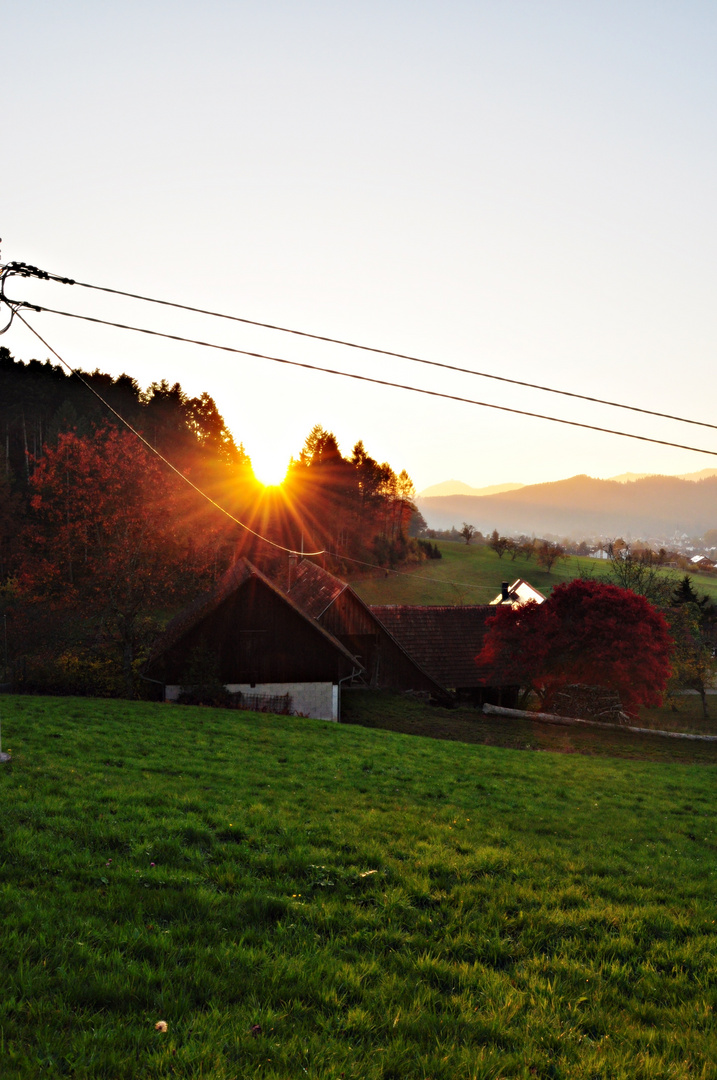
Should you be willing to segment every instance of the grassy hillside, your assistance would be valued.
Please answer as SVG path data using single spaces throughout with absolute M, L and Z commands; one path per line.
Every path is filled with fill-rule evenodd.
M 507 554 L 501 559 L 487 546 L 468 545 L 445 541 L 437 543 L 443 557 L 439 560 L 430 560 L 411 569 L 352 580 L 351 584 L 364 601 L 371 604 L 473 604 L 488 603 L 499 593 L 502 580 L 511 582 L 522 576 L 547 596 L 558 582 L 571 580 L 585 573 L 600 576 L 605 573 L 605 562 L 587 557 L 569 556 L 567 560 L 554 565 L 551 574 L 541 569 L 535 560 L 519 556 L 513 561 Z M 717 577 L 690 573 L 695 590 L 700 596 L 706 593 L 717 601 Z M 666 575 L 678 582 L 684 577 L 684 571 L 666 570 Z
M 115 701 L 1 698 L 4 742 L 14 761 L 0 767 L 1 833 L 0 1042 L 3 1080 L 19 1077 L 133 1078 L 431 1078 L 438 1080 L 545 1078 L 712 1078 L 717 1057 L 717 932 L 713 899 L 717 814 L 714 801 L 715 768 L 524 752 L 431 740 L 314 721 Z

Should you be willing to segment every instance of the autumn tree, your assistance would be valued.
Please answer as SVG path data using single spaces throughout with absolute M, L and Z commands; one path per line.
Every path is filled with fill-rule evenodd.
M 635 550 L 623 541 L 615 541 L 608 550 L 611 554 L 606 573 L 606 581 L 643 596 L 658 607 L 666 607 L 670 602 L 672 580 L 662 571 L 662 560 L 649 549 Z
M 565 549 L 562 545 L 556 542 L 546 540 L 542 540 L 537 543 L 534 548 L 536 559 L 539 565 L 549 573 L 551 573 L 553 567 L 557 562 L 565 560 L 567 557 Z
M 498 556 L 501 560 L 508 548 L 510 542 L 508 538 L 499 534 L 497 529 L 493 531 L 488 540 L 488 545 Z
M 133 667 L 146 618 L 159 606 L 166 607 L 187 582 L 188 574 L 199 580 L 197 560 L 198 548 L 187 543 L 193 528 L 182 508 L 178 484 L 134 436 L 108 427 L 85 439 L 70 432 L 59 436 L 57 448 L 47 448 L 31 479 L 31 510 L 25 537 L 25 558 L 20 583 L 25 598 L 43 606 L 49 618 L 52 610 L 74 610 L 97 639 L 113 641 L 119 648 L 126 692 L 132 695 L 134 676 Z
M 465 541 L 466 545 L 470 545 L 471 540 L 475 532 L 475 527 L 471 524 L 464 522 L 463 523 L 460 534 Z
M 701 599 L 694 589 L 689 575 L 685 575 L 672 592 L 666 615 L 675 644 L 672 665 L 672 675 L 668 689 L 672 704 L 676 710 L 676 695 L 683 690 L 694 690 L 700 697 L 704 719 L 708 718 L 707 690 L 713 682 L 717 668 L 714 652 L 715 632 L 717 628 L 717 608 L 706 593 Z
M 526 537 L 522 537 L 517 539 L 511 538 L 507 538 L 507 543 L 506 550 L 513 562 L 520 556 L 529 561 L 535 553 L 533 540 Z
M 524 537 L 521 543 L 521 552 L 526 561 L 530 561 L 535 554 L 535 543 L 533 539 L 529 537 Z
M 517 557 L 523 553 L 523 548 L 521 543 L 517 540 L 511 539 L 507 549 L 509 555 L 513 563 L 517 558 Z
M 405 546 L 405 541 L 408 535 L 409 527 L 412 516 L 416 509 L 414 500 L 416 495 L 414 483 L 404 468 L 396 478 L 394 493 L 394 510 L 392 526 L 392 540 L 397 540 Z
M 291 507 L 294 535 L 299 526 L 306 541 L 341 557 L 373 559 L 383 565 L 394 565 L 410 556 L 420 558 L 420 550 L 414 540 L 409 537 L 409 528 L 416 512 L 414 483 L 404 469 L 397 475 L 387 462 L 379 463 L 369 455 L 362 441 L 356 442 L 350 460 L 342 456 L 335 435 L 316 424 L 306 439 L 298 458 L 292 461 L 284 487 L 287 502 Z M 291 542 L 296 545 L 299 537 L 295 535 Z
M 672 658 L 672 674 L 668 688 L 668 693 L 673 709 L 677 711 L 676 697 L 682 690 L 693 690 L 700 696 L 704 719 L 709 719 L 707 696 L 707 690 L 713 681 L 717 668 L 711 643 L 706 639 L 697 609 L 692 604 L 683 604 L 671 610 L 667 616 L 671 633 L 675 642 L 675 646 Z
M 598 686 L 618 692 L 626 713 L 636 715 L 640 705 L 656 705 L 660 703 L 670 675 L 670 659 L 673 643 L 665 618 L 645 598 L 612 585 L 590 580 L 576 580 L 557 586 L 544 604 L 530 603 L 516 608 L 500 607 L 488 622 L 488 633 L 476 663 L 500 674 L 502 683 L 511 682 L 536 692 L 545 707 L 550 708 L 557 692 L 571 683 Z

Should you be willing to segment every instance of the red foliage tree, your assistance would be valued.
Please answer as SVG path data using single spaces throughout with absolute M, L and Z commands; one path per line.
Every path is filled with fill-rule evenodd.
M 580 683 L 608 688 L 619 692 L 625 712 L 634 716 L 641 705 L 660 704 L 670 673 L 670 660 L 673 644 L 665 619 L 645 598 L 630 591 L 597 581 L 576 580 L 556 587 L 543 605 L 532 603 L 516 608 L 499 608 L 488 624 L 488 633 L 476 662 L 501 675 L 501 681 L 511 681 L 536 691 L 547 708 L 556 694 L 565 685 Z
M 201 586 L 208 548 L 206 531 L 189 518 L 187 496 L 177 480 L 130 434 L 109 427 L 84 438 L 74 433 L 59 434 L 57 449 L 47 448 L 31 479 L 31 514 L 25 537 L 25 557 L 19 585 L 27 599 L 41 603 L 49 618 L 51 611 L 75 612 L 95 640 L 111 641 L 119 647 L 127 694 L 133 689 L 133 665 L 150 616 L 158 608 L 170 607 L 174 597 L 187 590 L 190 579 L 195 591 Z M 192 536 L 199 533 L 199 544 Z

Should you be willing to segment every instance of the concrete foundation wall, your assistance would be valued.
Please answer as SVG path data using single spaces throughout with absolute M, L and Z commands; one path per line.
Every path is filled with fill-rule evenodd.
M 339 721 L 339 687 L 330 683 L 273 683 L 252 685 L 246 684 L 227 684 L 226 689 L 231 693 L 240 692 L 244 694 L 274 696 L 290 695 L 294 715 L 302 714 L 314 718 L 335 721 Z M 182 685 L 167 685 L 165 689 L 165 701 L 176 701 L 182 691 Z

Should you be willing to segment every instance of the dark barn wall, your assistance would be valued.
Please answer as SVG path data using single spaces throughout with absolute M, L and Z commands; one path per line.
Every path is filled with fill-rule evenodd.
M 436 686 L 434 680 L 420 671 L 415 664 L 397 645 L 387 633 L 381 632 L 378 647 L 378 663 L 376 673 L 376 686 L 382 689 L 393 690 L 403 690 L 408 689 L 428 692 L 432 694 L 436 694 Z
M 319 618 L 320 623 L 331 633 L 340 638 L 349 636 L 361 638 L 366 635 L 373 636 L 377 633 L 376 621 L 371 614 L 357 599 L 350 589 L 345 589 Z
M 213 658 L 216 666 L 214 673 L 222 683 L 307 682 L 336 682 L 352 672 L 350 662 L 313 626 L 298 612 L 257 578 L 252 577 L 204 619 L 188 631 L 162 660 L 163 678 L 166 683 L 181 684 L 187 681 L 188 672 L 200 656 Z
M 371 686 L 382 689 L 399 691 L 412 690 L 436 693 L 437 687 L 431 678 L 423 674 L 383 628 L 378 621 L 349 588 L 345 589 L 322 615 L 319 620 L 324 627 L 337 637 L 346 648 L 359 659 L 366 670 L 366 678 Z

